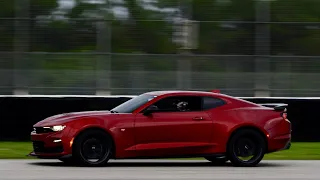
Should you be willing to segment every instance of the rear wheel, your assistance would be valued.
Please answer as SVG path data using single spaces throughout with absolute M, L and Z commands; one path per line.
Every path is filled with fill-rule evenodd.
M 112 149 L 112 145 L 110 136 L 104 132 L 99 130 L 88 130 L 82 134 L 77 137 L 74 146 L 73 151 L 74 157 L 77 162 L 78 163 L 83 166 L 102 166 L 106 164 L 109 160 L 111 155 Z
M 228 156 L 231 162 L 234 166 L 249 167 L 256 166 L 263 158 L 267 147 L 266 146 L 266 142 L 264 137 L 260 133 L 255 130 L 248 129 L 244 129 L 237 132 L 231 138 L 228 144 L 227 150 Z
M 226 164 L 227 160 L 226 158 L 222 157 L 203 157 L 207 160 L 210 161 L 213 165 L 217 165 L 218 166 Z

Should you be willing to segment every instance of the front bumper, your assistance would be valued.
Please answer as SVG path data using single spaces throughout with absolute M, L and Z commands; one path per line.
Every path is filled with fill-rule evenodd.
M 31 152 L 26 156 L 41 158 L 39 159 L 53 159 L 68 158 L 73 156 L 70 154 L 65 155 L 59 154 L 49 154 L 45 153 L 47 154 L 36 153 L 33 151 Z
M 58 143 L 54 144 L 50 142 L 42 141 L 33 141 L 33 149 L 35 153 L 52 154 L 58 154 L 63 153 L 64 149 L 62 143 Z
M 66 138 L 62 136 L 62 132 L 55 132 L 53 133 L 40 133 L 42 134 L 31 133 L 31 138 L 33 147 L 33 151 L 29 154 L 27 155 L 31 156 L 34 156 L 40 158 L 58 158 L 63 157 L 70 154 L 70 141 Z

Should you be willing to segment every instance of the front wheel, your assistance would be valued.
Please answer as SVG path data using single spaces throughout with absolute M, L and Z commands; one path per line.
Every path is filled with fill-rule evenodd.
M 77 162 L 78 163 L 82 166 L 102 166 L 106 164 L 109 160 L 111 155 L 112 149 L 112 145 L 110 136 L 104 132 L 103 132 L 99 130 L 90 130 L 86 132 L 85 132 L 78 137 L 75 142 L 73 150 L 74 157 Z
M 260 163 L 260 162 L 263 158 L 267 147 L 266 146 L 266 142 L 264 137 L 258 132 L 254 130 L 249 129 L 245 129 L 237 132 L 231 138 L 228 144 L 227 150 L 228 156 L 231 162 L 234 166 L 246 167 L 250 167 L 255 166 Z

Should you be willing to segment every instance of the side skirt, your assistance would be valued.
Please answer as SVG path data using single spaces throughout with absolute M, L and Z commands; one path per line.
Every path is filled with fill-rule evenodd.
M 219 153 L 215 154 L 201 154 L 191 155 L 175 156 L 177 155 L 171 156 L 159 156 L 161 157 L 157 156 L 141 156 L 126 158 L 113 158 L 116 159 L 120 159 L 118 160 L 123 159 L 162 159 L 179 158 L 198 158 L 211 157 L 222 158 L 226 158 L 226 157 L 225 153 Z

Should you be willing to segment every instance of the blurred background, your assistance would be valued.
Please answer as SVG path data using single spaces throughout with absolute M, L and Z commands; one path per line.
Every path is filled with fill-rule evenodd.
M 262 96 L 288 96 L 292 97 L 305 96 L 320 96 L 320 49 L 320 0 L 315 0 L 1 0 L 0 8 L 0 94 L 8 95 L 17 94 L 112 95 L 133 95 L 153 90 L 172 89 L 205 90 L 220 89 L 222 93 L 243 97 Z

